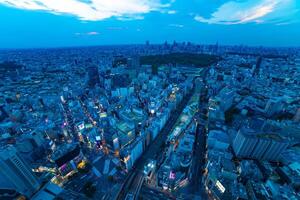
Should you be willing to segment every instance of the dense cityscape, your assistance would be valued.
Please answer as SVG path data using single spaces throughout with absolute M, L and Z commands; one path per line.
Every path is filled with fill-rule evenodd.
M 0 49 L 0 200 L 19 199 L 46 200 L 97 199 L 110 200 L 217 199 L 249 199 L 254 200 L 285 199 L 300 200 L 300 48 L 251 47 L 243 45 L 231 46 L 215 44 L 209 45 L 196 44 L 191 42 L 167 42 L 155 45 L 147 40 L 145 44 L 64 48 L 26 49 Z

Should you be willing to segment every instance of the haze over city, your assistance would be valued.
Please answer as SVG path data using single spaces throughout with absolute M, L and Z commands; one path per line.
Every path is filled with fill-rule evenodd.
M 116 44 L 140 44 L 148 40 L 152 43 L 162 43 L 166 41 L 172 42 L 175 40 L 179 42 L 187 41 L 208 44 L 214 44 L 218 42 L 222 44 L 229 45 L 282 46 L 296 46 L 300 44 L 299 34 L 300 4 L 297 0 L 210 0 L 193 0 L 189 1 L 179 0 L 116 0 L 112 1 L 102 0 L 85 1 L 75 0 L 60 1 L 44 0 L 0 0 L 0 24 L 1 28 L 0 39 L 1 48 L 22 48 L 103 45 Z

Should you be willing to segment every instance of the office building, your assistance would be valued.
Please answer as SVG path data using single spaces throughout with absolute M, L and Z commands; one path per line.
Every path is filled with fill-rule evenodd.
M 137 76 L 139 72 L 140 64 L 140 60 L 139 56 L 133 56 L 127 59 L 127 65 L 129 73 L 129 76 L 132 78 L 138 77 Z
M 94 88 L 98 83 L 98 85 L 100 84 L 100 80 L 98 68 L 96 65 L 91 64 L 87 69 L 88 75 L 88 85 L 90 88 Z
M 38 180 L 33 173 L 29 165 L 18 155 L 17 150 L 11 146 L 7 146 L 0 149 L 0 188 L 13 189 L 22 194 L 29 197 L 39 189 L 40 185 Z
M 241 158 L 250 158 L 262 160 L 278 161 L 280 154 L 288 147 L 289 143 L 278 135 L 276 134 L 272 134 L 258 133 L 251 129 L 243 128 L 239 130 L 233 142 L 233 148 L 237 156 Z
M 77 171 L 77 167 L 79 163 L 81 163 L 84 159 L 84 157 L 81 151 L 79 144 L 65 144 L 62 146 L 53 153 L 52 158 L 56 165 L 56 166 L 60 173 L 63 177 L 67 177 L 71 175 Z

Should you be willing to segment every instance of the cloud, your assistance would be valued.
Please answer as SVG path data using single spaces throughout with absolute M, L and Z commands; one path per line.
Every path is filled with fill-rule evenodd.
M 77 36 L 82 36 L 86 35 L 91 36 L 99 35 L 100 33 L 95 31 L 91 31 L 91 32 L 82 33 L 78 32 L 74 34 Z
M 179 24 L 169 24 L 170 27 L 183 28 L 184 26 L 185 25 Z
M 115 26 L 113 27 L 108 27 L 107 30 L 124 30 L 129 28 L 127 27 L 125 27 Z
M 117 17 L 118 20 L 123 21 L 139 20 L 143 20 L 144 18 L 144 16 L 140 15 L 127 15 L 129 16 L 125 16 Z
M 214 24 L 234 24 L 257 23 L 263 23 L 274 22 L 278 20 L 288 19 L 294 13 L 295 15 L 296 7 L 296 0 L 244 0 L 242 1 L 230 1 L 222 5 L 208 18 L 206 18 L 200 15 L 196 15 L 194 18 L 195 20 L 203 23 Z
M 99 32 L 91 31 L 93 32 L 88 32 L 87 35 L 99 35 Z
M 170 10 L 166 13 L 171 14 L 176 14 L 178 12 L 175 10 Z
M 78 17 L 79 19 L 89 21 L 96 21 L 105 19 L 113 17 L 120 19 L 136 18 L 140 19 L 142 15 L 154 11 L 159 11 L 167 8 L 172 4 L 172 0 L 167 3 L 162 3 L 161 0 L 0 0 L 0 4 L 20 9 L 33 10 L 37 10 L 49 12 L 55 14 L 66 14 Z
M 168 8 L 170 7 L 172 3 L 174 1 L 170 1 L 171 3 L 167 4 L 169 6 L 165 6 L 165 8 L 159 10 L 159 12 L 163 14 L 167 14 L 172 15 L 177 14 L 177 10 L 172 10 Z

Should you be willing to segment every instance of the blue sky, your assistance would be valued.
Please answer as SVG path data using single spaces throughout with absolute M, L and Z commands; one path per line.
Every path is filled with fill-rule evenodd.
M 22 48 L 76 46 L 143 43 L 148 40 L 152 43 L 161 43 L 165 41 L 189 41 L 197 43 L 204 43 L 237 44 L 275 46 L 300 46 L 300 0 L 295 0 L 0 0 L 0 48 Z

